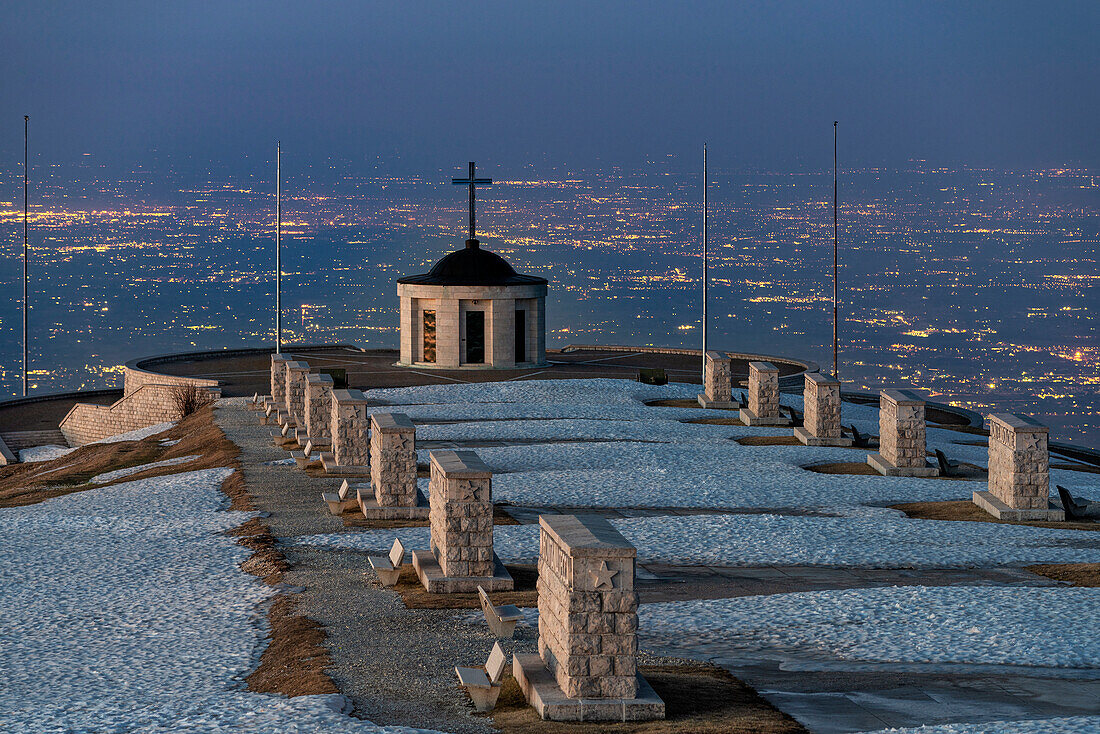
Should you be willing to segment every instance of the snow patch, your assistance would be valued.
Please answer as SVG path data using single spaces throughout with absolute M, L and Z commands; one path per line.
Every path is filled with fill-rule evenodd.
M 0 667 L 5 673 L 0 691 L 0 731 L 207 732 L 267 731 L 413 732 L 402 727 L 380 727 L 345 715 L 343 696 L 304 696 L 291 699 L 246 691 L 242 681 L 254 667 L 268 630 L 261 604 L 275 592 L 237 567 L 250 553 L 222 533 L 252 517 L 252 513 L 222 511 L 227 500 L 218 488 L 233 469 L 217 468 L 123 483 L 0 511 L 0 616 L 4 621 L 5 644 L 0 645 Z
M 61 457 L 77 449 L 53 445 L 41 445 L 43 446 L 30 447 L 19 451 L 19 460 L 24 463 L 29 463 L 50 461 Z
M 151 469 L 188 463 L 200 457 L 196 455 L 179 457 L 120 469 L 100 474 L 90 479 L 88 483 L 95 484 L 102 484 L 112 482 L 130 475 Z

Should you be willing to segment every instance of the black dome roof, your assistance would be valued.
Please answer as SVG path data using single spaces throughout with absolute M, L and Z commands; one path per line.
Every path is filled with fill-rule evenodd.
M 465 248 L 451 253 L 440 259 L 428 273 L 400 278 L 397 282 L 402 284 L 468 286 L 495 285 L 547 285 L 547 280 L 539 277 L 517 274 L 510 264 L 499 255 L 480 248 L 478 239 L 466 240 Z

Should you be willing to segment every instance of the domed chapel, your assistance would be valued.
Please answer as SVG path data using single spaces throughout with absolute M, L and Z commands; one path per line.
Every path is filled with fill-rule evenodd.
M 546 279 L 517 273 L 504 258 L 481 247 L 475 235 L 475 186 L 492 184 L 492 179 L 475 178 L 475 162 L 469 162 L 469 178 L 453 179 L 453 183 L 469 186 L 469 235 L 464 247 L 443 257 L 428 273 L 403 277 L 397 280 L 400 303 L 400 365 L 421 368 L 456 369 L 505 369 L 545 366 L 545 303 L 548 283 Z

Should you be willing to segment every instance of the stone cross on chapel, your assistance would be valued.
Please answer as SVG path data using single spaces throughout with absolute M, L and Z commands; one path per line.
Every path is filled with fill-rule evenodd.
M 469 185 L 469 240 L 475 240 L 475 187 L 478 185 L 492 185 L 492 178 L 475 178 L 475 162 L 471 161 L 469 164 L 469 175 L 466 179 L 452 178 L 452 184 Z

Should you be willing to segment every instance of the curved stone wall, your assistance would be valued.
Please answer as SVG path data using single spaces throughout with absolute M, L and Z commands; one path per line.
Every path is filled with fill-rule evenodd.
M 60 429 L 70 446 L 79 446 L 118 434 L 179 419 L 174 400 L 174 390 L 180 386 L 191 385 L 211 392 L 216 399 L 221 393 L 217 380 L 164 375 L 140 369 L 127 364 L 123 369 L 124 381 L 124 396 L 110 406 L 76 403 L 59 425 Z

